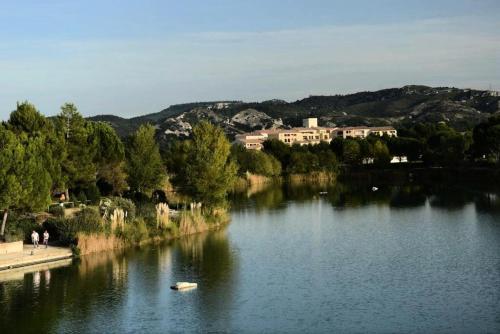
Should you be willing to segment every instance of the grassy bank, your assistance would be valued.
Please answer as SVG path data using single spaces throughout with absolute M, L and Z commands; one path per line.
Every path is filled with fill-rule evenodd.
M 8 241 L 22 240 L 29 243 L 31 232 L 35 229 L 41 236 L 44 230 L 49 231 L 51 244 L 71 247 L 76 255 L 82 255 L 101 251 L 124 248 L 130 246 L 185 236 L 218 228 L 229 221 L 229 216 L 224 209 L 214 210 L 208 215 L 200 209 L 174 211 L 169 209 L 166 205 L 161 206 L 150 203 L 144 203 L 136 204 L 130 200 L 119 198 L 111 198 L 99 206 L 89 206 L 75 210 L 71 210 L 71 214 L 62 209 L 50 214 L 37 215 L 44 218 L 38 218 L 34 215 L 27 215 L 16 217 L 8 226 L 7 233 Z
M 310 173 L 300 174 L 295 174 L 295 173 L 287 175 L 287 181 L 293 184 L 322 183 L 329 182 L 333 182 L 337 179 L 337 175 L 335 172 L 321 171 L 315 171 Z

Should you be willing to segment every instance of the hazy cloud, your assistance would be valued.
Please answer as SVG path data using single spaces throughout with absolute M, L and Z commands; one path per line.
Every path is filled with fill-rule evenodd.
M 30 99 L 46 114 L 55 114 L 62 103 L 69 100 L 75 102 L 84 114 L 112 113 L 127 116 L 155 112 L 171 104 L 192 101 L 226 99 L 259 100 L 274 98 L 292 100 L 314 94 L 332 94 L 384 88 L 407 84 L 450 85 L 462 87 L 487 88 L 490 83 L 500 90 L 500 46 L 500 22 L 463 17 L 450 19 L 424 20 L 402 23 L 338 26 L 325 26 L 305 29 L 256 32 L 210 32 L 183 34 L 145 40 L 96 40 L 16 42 L 0 43 L 0 116 L 5 119 L 17 100 Z

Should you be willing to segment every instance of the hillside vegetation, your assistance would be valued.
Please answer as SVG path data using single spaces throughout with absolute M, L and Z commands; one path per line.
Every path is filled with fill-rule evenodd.
M 192 126 L 202 120 L 207 120 L 223 128 L 224 132 L 231 138 L 236 134 L 262 128 L 301 126 L 301 120 L 306 117 L 318 117 L 320 126 L 391 125 L 398 127 L 408 127 L 420 123 L 429 123 L 444 122 L 449 126 L 459 131 L 470 130 L 474 126 L 500 111 L 500 98 L 497 94 L 487 91 L 443 87 L 435 88 L 424 86 L 405 86 L 401 88 L 386 89 L 373 92 L 361 92 L 347 95 L 311 96 L 291 103 L 281 100 L 272 100 L 256 103 L 233 101 L 201 102 L 175 105 L 156 113 L 128 119 L 110 115 L 102 115 L 89 118 L 95 121 L 106 121 L 112 125 L 120 136 L 127 136 L 138 128 L 141 124 L 150 123 L 157 127 L 161 142 L 171 136 L 184 137 L 191 135 Z

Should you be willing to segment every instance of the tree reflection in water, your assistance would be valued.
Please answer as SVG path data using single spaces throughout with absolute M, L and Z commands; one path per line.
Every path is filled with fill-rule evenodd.
M 407 208 L 423 206 L 427 203 L 433 207 L 449 210 L 462 209 L 466 204 L 474 203 L 479 210 L 494 210 L 499 207 L 499 189 L 491 189 L 487 192 L 483 189 L 475 191 L 473 186 L 453 183 L 436 183 L 431 180 L 421 180 L 417 182 L 397 179 L 390 182 L 373 184 L 368 182 L 348 181 L 317 184 L 297 184 L 283 183 L 259 188 L 258 191 L 248 192 L 243 196 L 235 194 L 232 199 L 233 210 L 238 211 L 250 206 L 258 211 L 273 209 L 277 210 L 284 209 L 287 201 L 304 202 L 324 199 L 330 203 L 336 208 L 360 207 L 368 205 L 385 205 L 395 208 Z M 371 188 L 376 185 L 376 192 Z

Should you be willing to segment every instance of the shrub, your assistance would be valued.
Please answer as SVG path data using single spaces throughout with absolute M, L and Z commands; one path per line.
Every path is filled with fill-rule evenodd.
M 118 197 L 113 197 L 109 198 L 103 199 L 102 198 L 100 206 L 101 213 L 108 218 L 111 216 L 115 209 L 119 208 L 123 210 L 126 214 L 126 220 L 131 221 L 135 218 L 136 212 L 136 207 L 133 201 L 129 199 Z
M 64 208 L 62 206 L 58 205 L 54 205 L 49 208 L 49 213 L 57 217 L 63 217 L 64 215 Z
M 113 197 L 111 198 L 110 198 L 112 203 L 111 210 L 110 212 L 114 212 L 114 208 L 120 208 L 125 212 L 127 216 L 125 217 L 129 220 L 133 220 L 135 217 L 136 211 L 136 207 L 133 201 L 132 200 L 120 197 Z
M 17 229 L 13 230 L 9 230 L 9 231 L 5 233 L 5 241 L 8 242 L 23 241 L 25 238 L 25 233 L 20 229 Z
M 78 231 L 73 219 L 67 219 L 60 217 L 56 218 L 50 218 L 43 223 L 43 228 L 48 231 L 51 240 L 55 240 L 60 241 L 64 245 L 69 245 L 75 243 L 76 234 Z
M 13 219 L 6 224 L 5 239 L 11 241 L 18 241 L 22 240 L 27 242 L 31 242 L 31 234 L 33 230 L 39 230 L 39 225 L 37 225 L 34 218 L 25 217 L 21 217 L 17 218 L 12 216 Z
M 79 232 L 87 234 L 103 232 L 105 230 L 100 218 L 98 211 L 94 208 L 86 207 L 76 214 L 74 218 L 68 219 L 62 217 L 50 218 L 43 224 L 43 229 L 45 229 L 49 232 L 51 240 L 57 240 L 66 245 L 76 244 L 76 237 Z
M 146 223 L 142 218 L 138 218 L 131 223 L 125 225 L 125 230 L 123 231 L 123 235 L 124 239 L 130 242 L 134 243 L 138 243 L 149 238 L 149 232 Z
M 100 197 L 100 193 L 98 187 L 93 183 L 83 190 L 84 191 L 84 195 L 81 196 L 81 198 L 86 197 L 86 199 L 91 201 L 92 204 L 95 204 L 99 202 Z
M 100 215 L 98 211 L 94 208 L 89 207 L 85 207 L 79 212 L 75 216 L 73 220 L 75 225 L 78 232 L 88 233 L 101 232 L 104 230 Z

